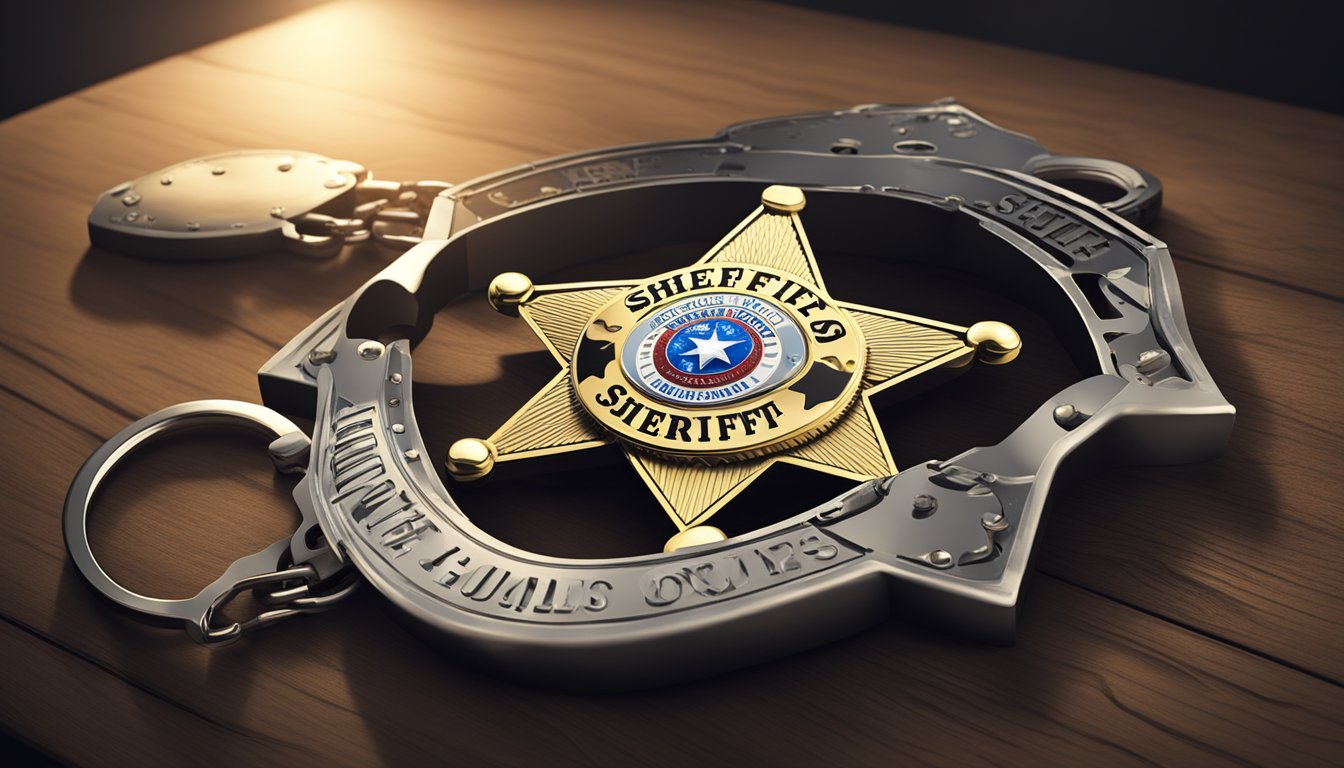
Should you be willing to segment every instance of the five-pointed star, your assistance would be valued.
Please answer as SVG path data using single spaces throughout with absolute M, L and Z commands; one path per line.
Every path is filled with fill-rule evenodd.
M 681 531 L 700 525 L 775 463 L 789 463 L 859 481 L 892 475 L 897 471 L 870 402 L 871 395 L 936 368 L 959 368 L 971 360 L 977 347 L 966 339 L 969 328 L 830 299 L 797 212 L 801 206 L 783 209 L 758 208 L 696 263 L 742 263 L 785 272 L 807 281 L 854 320 L 864 337 L 867 352 L 859 397 L 823 434 L 788 450 L 754 458 L 718 463 L 679 461 L 622 445 L 625 456 Z M 592 448 L 619 442 L 590 418 L 575 398 L 570 370 L 571 354 L 597 311 L 641 282 L 632 280 L 533 286 L 526 278 L 511 272 L 510 278 L 525 282 L 524 299 L 513 309 L 497 308 L 522 315 L 562 366 L 557 375 L 489 438 L 491 464 Z M 714 336 L 699 343 L 727 344 Z M 462 471 L 463 480 L 482 476 Z
M 743 343 L 743 340 L 731 341 L 720 340 L 717 335 L 717 328 L 715 328 L 710 337 L 705 339 L 692 337 L 688 339 L 697 346 L 694 350 L 681 353 L 681 356 L 698 356 L 697 370 L 703 370 L 708 362 L 714 360 L 720 360 L 725 363 L 732 363 L 726 352 L 727 348 Z

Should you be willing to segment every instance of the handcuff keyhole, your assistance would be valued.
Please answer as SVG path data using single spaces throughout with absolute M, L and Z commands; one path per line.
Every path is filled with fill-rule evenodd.
M 313 525 L 306 531 L 304 539 L 306 548 L 314 551 L 322 549 L 327 546 L 327 540 L 320 526 Z
M 897 152 L 904 154 L 931 154 L 936 152 L 938 148 L 936 145 L 930 142 L 919 140 L 908 140 L 895 143 L 892 148 Z

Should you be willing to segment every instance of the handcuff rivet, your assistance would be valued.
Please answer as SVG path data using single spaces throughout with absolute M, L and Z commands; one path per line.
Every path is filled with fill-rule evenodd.
M 310 364 L 318 365 L 327 364 L 333 362 L 337 356 L 336 350 L 315 349 L 310 352 L 309 357 Z
M 375 360 L 381 357 L 385 351 L 385 347 L 382 343 L 375 341 L 365 341 L 358 346 L 357 353 L 362 360 Z
M 396 423 L 391 426 L 392 432 L 396 434 L 401 434 L 405 432 L 405 426 L 400 423 Z
M 928 561 L 934 566 L 940 568 L 946 568 L 951 566 L 953 562 L 952 555 L 945 550 L 934 550 L 927 555 Z
M 416 449 L 409 449 L 404 452 L 405 458 L 409 461 L 419 461 L 420 455 Z
M 398 372 L 396 373 L 392 373 L 389 377 L 390 383 L 395 384 L 400 384 L 402 381 L 402 374 Z
M 984 528 L 988 531 L 993 532 L 997 532 L 1005 530 L 1009 527 L 1009 521 L 1003 513 L 987 512 L 982 517 L 981 521 Z
M 922 494 L 914 497 L 912 501 L 912 509 L 914 517 L 918 519 L 923 519 L 933 515 L 937 508 L 937 500 L 932 495 Z
M 1053 416 L 1056 423 L 1065 428 L 1070 428 L 1075 425 L 1078 415 L 1077 409 L 1071 404 L 1066 403 L 1056 407 L 1053 412 Z
M 122 197 L 121 202 L 127 206 L 132 206 L 138 204 L 142 199 L 141 195 L 137 192 L 132 191 Z
M 186 229 L 189 231 L 196 231 L 200 229 L 200 224 L 196 221 L 187 221 L 185 224 Z
M 1155 373 L 1170 365 L 1171 359 L 1170 354 L 1163 350 L 1151 349 L 1140 353 L 1135 367 L 1139 373 L 1145 376 L 1150 376 Z
M 270 209 L 270 216 L 273 218 L 281 219 L 285 217 L 285 209 L 280 206 L 276 206 Z
M 211 169 L 211 174 L 217 176 L 221 176 L 226 173 L 226 169 L 222 167 L 217 166 Z
M 394 408 L 398 407 L 402 404 L 400 398 L 395 397 L 388 400 L 388 406 Z
M 160 178 L 159 183 L 164 186 L 168 186 L 172 184 L 174 180 L 171 175 L 165 175 Z

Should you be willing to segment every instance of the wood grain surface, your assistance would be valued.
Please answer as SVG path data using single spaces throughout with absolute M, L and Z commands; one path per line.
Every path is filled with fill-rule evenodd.
M 0 559 L 0 716 L 7 731 L 60 760 L 80 765 L 243 764 L 665 765 L 1122 764 L 1344 764 L 1342 404 L 1344 119 L 1159 79 L 960 39 L 762 3 L 570 4 L 344 0 L 159 63 L 0 123 L 5 278 L 0 283 L 0 399 L 7 530 Z M 1110 157 L 1148 169 L 1164 180 L 1166 207 L 1154 231 L 1172 247 L 1195 343 L 1239 417 L 1225 457 L 1197 467 L 1119 468 L 1073 481 L 1053 508 L 1015 647 L 989 647 L 894 620 L 846 641 L 718 678 L 669 689 L 593 697 L 539 691 L 485 677 L 409 635 L 371 589 L 333 613 L 294 620 L 215 652 L 112 611 L 85 586 L 66 560 L 58 520 L 66 486 L 85 456 L 132 419 L 169 404 L 207 396 L 257 400 L 255 370 L 281 345 L 388 260 L 370 246 L 317 262 L 278 252 L 235 261 L 193 264 L 142 261 L 88 248 L 84 217 L 99 191 L 184 158 L 239 148 L 290 147 L 361 161 L 383 178 L 460 180 L 536 158 L 613 144 L 704 136 L 733 121 L 871 102 L 920 103 L 950 95 L 1059 153 Z M 126 585 L 167 597 L 193 594 L 233 559 L 285 535 L 297 516 L 258 439 L 192 435 L 142 453 L 101 498 L 91 533 L 101 560 Z M 871 264 L 819 251 L 833 292 L 955 322 L 987 305 L 1022 327 L 1030 351 L 1017 363 L 880 412 L 900 466 L 999 439 L 1073 372 L 1047 326 L 1028 311 L 930 272 L 863 280 Z M 490 313 L 479 294 L 446 307 L 417 356 L 416 403 L 430 448 L 490 431 L 552 374 L 554 364 L 524 324 Z M 492 533 L 541 551 L 574 555 L 620 554 L 658 545 L 671 531 L 633 476 L 616 466 L 573 478 L 545 477 L 464 492 L 462 503 Z M 730 525 L 747 526 L 773 500 L 836 490 L 804 471 L 780 471 L 723 514 Z M 690 245 L 637 256 L 642 264 L 684 261 Z M 587 265 L 583 274 L 629 273 L 629 263 Z M 599 500 L 585 490 L 600 477 L 613 488 Z

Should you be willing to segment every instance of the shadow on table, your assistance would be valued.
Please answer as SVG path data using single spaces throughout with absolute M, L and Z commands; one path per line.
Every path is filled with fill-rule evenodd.
M 177 329 L 195 336 L 212 336 L 232 327 L 280 347 L 289 340 L 284 334 L 298 332 L 302 326 L 277 330 L 267 320 L 267 311 L 275 307 L 314 319 L 352 292 L 392 260 L 392 256 L 370 245 L 345 249 L 341 254 L 330 259 L 312 259 L 280 250 L 234 259 L 187 261 L 146 259 L 90 247 L 80 260 L 70 281 L 69 294 L 73 305 L 113 324 L 149 323 Z
M 1203 616 L 1212 622 L 1202 629 L 1220 637 L 1226 629 L 1215 624 L 1245 613 L 1243 598 L 1224 576 L 1236 548 L 1271 539 L 1279 520 L 1280 490 L 1271 468 L 1278 461 L 1263 434 L 1269 430 L 1265 382 L 1256 377 L 1257 366 L 1248 362 L 1248 345 L 1264 343 L 1264 338 L 1239 334 L 1236 329 L 1244 320 L 1230 316 L 1241 309 L 1219 287 L 1244 278 L 1181 261 L 1183 249 L 1214 258 L 1227 249 L 1191 221 L 1168 210 L 1152 229 L 1172 251 L 1193 345 L 1225 397 L 1238 409 L 1237 422 L 1223 456 L 1208 462 L 1186 466 L 1109 468 L 1071 479 L 1059 489 L 1039 560 L 1040 570 L 1198 626 Z M 1222 544 L 1212 562 L 1205 544 L 1221 540 Z

